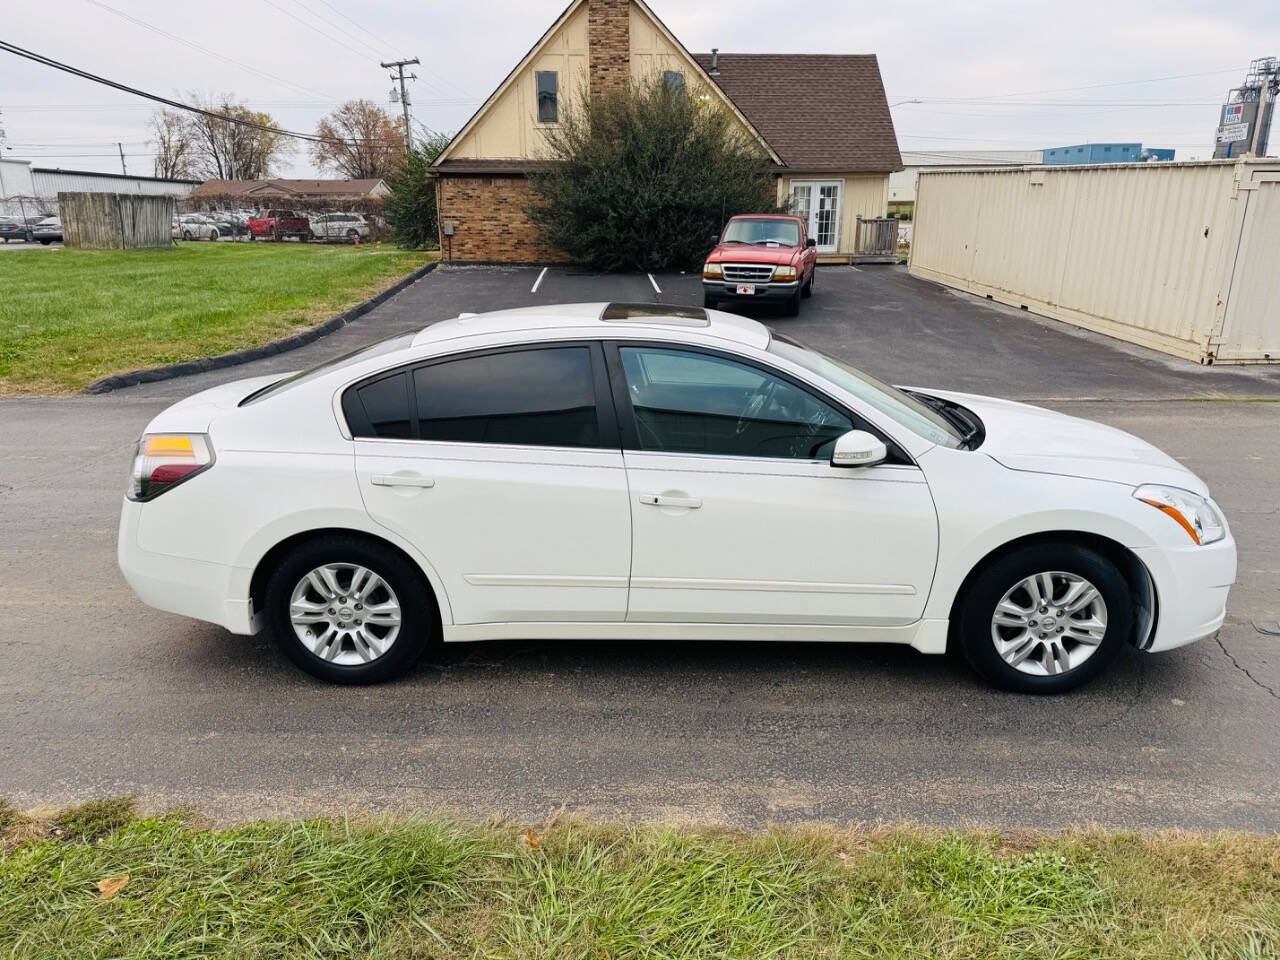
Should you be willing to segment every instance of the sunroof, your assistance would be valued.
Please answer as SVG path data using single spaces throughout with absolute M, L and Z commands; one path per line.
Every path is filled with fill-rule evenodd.
M 601 320 L 605 322 L 624 323 L 656 323 L 692 327 L 705 327 L 711 325 L 706 309 L 665 304 L 614 302 L 606 305 L 601 315 Z

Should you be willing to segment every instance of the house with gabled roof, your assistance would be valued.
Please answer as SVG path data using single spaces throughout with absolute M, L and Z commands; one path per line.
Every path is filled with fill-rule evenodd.
M 858 219 L 886 216 L 889 174 L 903 167 L 875 55 L 690 53 L 642 0 L 573 0 L 458 133 L 434 163 L 443 259 L 459 262 L 557 262 L 567 257 L 544 242 L 525 212 L 535 199 L 528 177 L 544 160 L 543 133 L 572 109 L 575 95 L 595 96 L 663 75 L 667 82 L 680 85 L 729 112 L 777 175 L 779 201 L 808 219 L 822 259 L 847 261 L 853 253 Z

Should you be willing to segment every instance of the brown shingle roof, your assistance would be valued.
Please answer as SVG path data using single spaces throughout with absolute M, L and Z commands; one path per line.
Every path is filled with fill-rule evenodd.
M 384 182 L 380 179 L 332 180 L 302 179 L 276 179 L 262 180 L 208 180 L 192 191 L 192 197 L 251 197 L 257 194 L 264 195 L 310 197 L 341 196 L 369 196 Z
M 804 172 L 852 172 L 885 173 L 903 169 L 876 55 L 778 54 L 718 54 L 719 75 L 712 77 L 791 169 Z M 708 72 L 711 67 L 711 54 L 694 54 L 696 60 Z

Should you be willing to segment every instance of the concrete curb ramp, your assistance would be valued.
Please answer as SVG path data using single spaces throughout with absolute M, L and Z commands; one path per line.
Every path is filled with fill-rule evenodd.
M 377 295 L 318 325 L 281 339 L 258 346 L 205 358 L 108 376 L 90 383 L 82 392 L 86 394 L 102 394 L 144 383 L 162 381 L 242 364 L 289 351 L 301 347 L 335 331 L 364 315 L 400 292 L 435 269 L 439 261 L 433 261 L 417 269 Z

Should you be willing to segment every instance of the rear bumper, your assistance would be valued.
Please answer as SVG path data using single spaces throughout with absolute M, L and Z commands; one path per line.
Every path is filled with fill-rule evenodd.
M 1159 547 L 1140 548 L 1135 551 L 1151 575 L 1157 593 L 1158 615 L 1155 635 L 1147 651 L 1154 652 L 1172 649 L 1215 635 L 1224 621 L 1228 595 L 1236 573 L 1236 543 L 1229 533 L 1221 542 L 1206 546 L 1189 545 L 1177 548 Z
M 799 281 L 784 283 L 774 282 L 754 284 L 755 290 L 754 294 L 738 294 L 737 289 L 739 283 L 728 281 L 703 279 L 702 283 L 705 295 L 718 299 L 743 301 L 781 299 L 793 297 L 798 289 Z
M 235 634 L 253 634 L 261 627 L 254 616 L 248 590 L 253 570 L 204 561 L 144 551 L 138 545 L 138 522 L 145 505 L 124 498 L 119 529 L 117 557 L 122 574 L 139 599 L 153 608 L 217 624 Z

